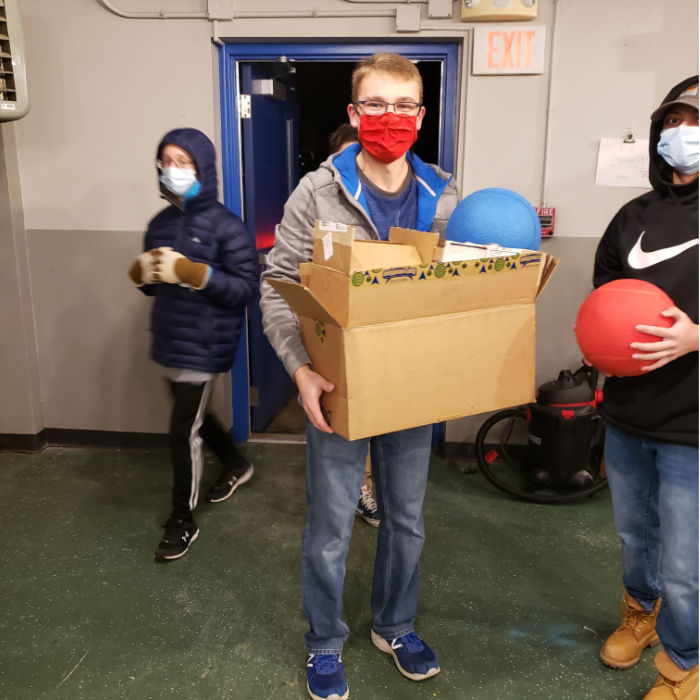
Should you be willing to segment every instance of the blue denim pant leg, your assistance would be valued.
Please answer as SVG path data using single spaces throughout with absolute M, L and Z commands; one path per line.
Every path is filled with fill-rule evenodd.
M 361 491 L 369 439 L 348 441 L 336 434 L 322 433 L 307 422 L 307 473 L 306 478 L 307 516 L 302 543 L 301 581 L 304 612 L 310 627 L 304 638 L 305 645 L 310 653 L 340 653 L 349 633 L 347 624 L 342 620 L 345 567 L 354 519 L 354 514 Z
M 629 594 L 649 612 L 658 596 L 663 597 L 656 628 L 666 653 L 682 668 L 686 669 L 698 664 L 698 447 L 650 440 L 609 427 L 606 432 L 605 458 L 607 474 L 611 490 L 616 527 L 622 541 L 623 583 Z
M 371 602 L 374 631 L 386 639 L 392 639 L 413 630 L 419 591 L 419 576 L 418 565 L 425 537 L 422 510 L 426 488 L 431 446 L 432 426 L 424 426 L 374 437 L 371 441 L 371 456 L 375 495 L 381 520 L 378 535 Z

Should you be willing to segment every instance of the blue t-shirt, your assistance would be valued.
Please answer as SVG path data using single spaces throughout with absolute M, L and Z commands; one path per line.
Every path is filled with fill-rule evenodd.
M 411 229 L 415 229 L 417 224 L 417 210 L 418 196 L 417 183 L 411 169 L 400 189 L 394 193 L 387 192 L 378 188 L 365 177 L 358 167 L 358 175 L 361 181 L 371 220 L 376 226 L 380 239 L 387 240 L 390 228 L 394 226 Z

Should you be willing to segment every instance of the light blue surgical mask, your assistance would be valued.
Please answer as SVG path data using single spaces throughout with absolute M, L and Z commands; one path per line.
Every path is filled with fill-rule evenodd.
M 685 175 L 698 172 L 700 152 L 700 127 L 683 124 L 679 126 L 662 130 L 657 147 L 657 153 L 675 170 Z
M 201 187 L 195 171 L 190 169 L 184 169 L 172 166 L 162 169 L 159 180 L 169 191 L 178 196 L 186 199 L 197 194 Z

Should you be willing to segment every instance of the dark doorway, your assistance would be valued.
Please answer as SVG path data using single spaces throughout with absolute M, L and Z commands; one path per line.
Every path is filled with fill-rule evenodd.
M 281 219 L 284 200 L 303 175 L 318 168 L 329 155 L 329 136 L 339 126 L 348 121 L 347 106 L 351 98 L 351 75 L 356 64 L 352 62 L 306 61 L 265 62 L 241 63 L 241 86 L 252 91 L 251 100 L 252 118 L 242 131 L 246 198 L 246 220 L 263 255 L 274 242 L 274 224 Z M 254 398 L 251 410 L 251 428 L 253 432 L 296 433 L 305 431 L 305 416 L 296 399 L 295 389 L 263 333 L 259 309 L 254 306 L 249 314 L 250 374 Z M 437 162 L 439 151 L 440 61 L 422 61 L 417 63 L 424 85 L 423 102 L 426 108 L 426 117 L 413 150 L 423 160 L 430 163 Z M 256 85 L 264 85 L 265 93 L 256 93 Z M 285 178 L 283 174 L 294 172 L 293 177 Z M 294 160 L 285 162 L 285 153 Z M 278 84 L 271 86 L 271 79 Z
M 274 220 L 279 221 L 286 196 L 305 173 L 317 168 L 328 157 L 330 133 L 348 120 L 346 108 L 351 98 L 351 74 L 358 60 L 380 51 L 397 51 L 415 62 L 423 78 L 426 115 L 414 151 L 425 162 L 436 163 L 450 172 L 454 161 L 454 129 L 456 114 L 458 43 L 373 44 L 332 42 L 323 44 L 228 44 L 221 49 L 222 146 L 224 203 L 245 221 L 263 259 L 274 240 Z M 251 432 L 304 432 L 304 416 L 296 402 L 296 392 L 262 332 L 259 313 L 254 302 L 248 310 L 248 327 L 232 371 L 234 438 L 240 442 L 247 440 Z M 285 122 L 267 122 L 266 126 L 253 126 L 253 122 L 262 122 L 276 112 Z M 286 178 L 265 176 L 276 170 L 286 173 Z M 252 102 L 254 116 L 248 119 L 244 113 Z M 265 86 L 257 96 L 253 83 Z M 271 103 L 289 101 L 288 108 Z M 251 87 L 250 102 L 243 95 Z M 255 101 L 268 101 L 255 107 Z
M 315 61 L 295 63 L 297 92 L 299 103 L 299 124 L 300 176 L 318 167 L 329 156 L 328 137 L 339 126 L 348 121 L 346 108 L 351 98 L 351 74 L 356 64 L 351 62 L 334 62 Z M 416 63 L 425 87 L 423 101 L 426 107 L 426 116 L 413 151 L 426 163 L 439 163 L 439 134 L 441 83 L 441 63 L 437 61 L 420 61 Z

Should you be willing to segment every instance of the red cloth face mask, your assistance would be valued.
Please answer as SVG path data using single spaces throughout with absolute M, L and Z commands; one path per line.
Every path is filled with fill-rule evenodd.
M 383 163 L 389 163 L 396 160 L 407 152 L 417 138 L 417 116 L 396 115 L 392 112 L 387 112 L 381 115 L 360 115 L 360 120 L 358 132 L 358 140 L 365 149 L 377 160 Z

